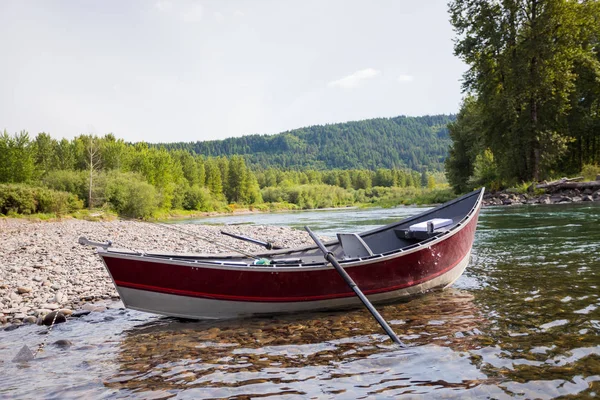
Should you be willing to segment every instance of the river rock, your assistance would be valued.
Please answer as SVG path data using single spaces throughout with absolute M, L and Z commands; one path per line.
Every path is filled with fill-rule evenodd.
M 32 291 L 32 288 L 23 286 L 21 286 L 17 288 L 17 292 L 20 294 L 29 293 Z
M 7 326 L 8 327 L 4 328 L 4 331 L 12 331 L 20 327 L 20 324 L 16 324 L 12 323 L 14 324 Z
M 43 305 L 42 303 L 40 307 L 43 309 L 55 310 L 59 308 L 58 304 L 48 303 L 44 303 Z
M 78 310 L 73 312 L 71 316 L 74 318 L 78 318 L 89 314 L 91 313 L 91 310 L 85 310 L 81 309 L 83 310 Z
M 25 345 L 24 345 L 13 359 L 12 361 L 15 362 L 25 362 L 30 361 L 34 359 L 34 355 L 30 349 Z
M 72 346 L 74 344 L 70 341 L 65 339 L 61 339 L 56 341 L 52 344 L 55 346 L 64 349 L 66 349 Z
M 14 302 L 18 302 L 17 303 L 22 301 L 22 297 L 17 294 L 13 292 L 9 295 L 10 300 L 14 303 Z
M 34 324 L 37 322 L 37 318 L 34 316 L 25 316 L 27 317 L 23 318 L 23 323 Z
M 56 311 L 51 312 L 46 315 L 45 315 L 42 321 L 42 324 L 48 326 L 52 325 L 52 324 L 54 320 L 54 324 L 62 323 L 66 322 L 66 318 L 63 313 Z M 55 320 L 55 316 L 56 314 L 56 318 Z
M 55 302 L 61 304 L 66 301 L 67 298 L 66 297 L 63 292 L 62 294 L 60 291 L 55 294 L 54 299 Z

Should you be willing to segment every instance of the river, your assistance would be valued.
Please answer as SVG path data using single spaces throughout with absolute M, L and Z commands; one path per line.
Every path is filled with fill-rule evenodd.
M 341 399 L 402 398 L 520 398 L 593 397 L 600 393 L 600 204 L 501 207 L 490 207 L 482 210 L 469 268 L 450 290 L 428 294 L 410 301 L 377 307 L 408 348 L 394 347 L 365 310 L 315 313 L 217 322 L 188 322 L 121 309 L 116 302 L 106 312 L 92 314 L 55 327 L 48 338 L 48 345 L 38 358 L 28 363 L 10 362 L 24 344 L 34 349 L 46 338 L 44 327 L 28 326 L 12 331 L 0 331 L 0 398 L 172 398 L 183 399 L 210 398 L 337 398 Z M 188 221 L 184 223 L 254 223 L 310 227 L 319 234 L 331 236 L 336 232 L 361 231 L 423 210 L 418 208 L 401 207 L 389 209 L 354 209 L 227 216 Z M 60 339 L 73 343 L 62 348 L 52 343 Z

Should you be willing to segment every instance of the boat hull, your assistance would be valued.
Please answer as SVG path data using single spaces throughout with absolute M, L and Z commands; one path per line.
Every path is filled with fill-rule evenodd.
M 355 296 L 324 300 L 308 301 L 274 302 L 219 300 L 207 298 L 186 296 L 122 287 L 117 287 L 120 296 L 126 307 L 140 311 L 191 319 L 217 319 L 240 318 L 263 315 L 349 308 L 361 306 L 360 300 Z M 442 289 L 451 285 L 455 280 L 459 278 L 468 264 L 470 256 L 470 251 L 454 268 L 428 281 L 404 288 L 367 296 L 372 303 L 390 302 L 418 295 L 429 291 Z

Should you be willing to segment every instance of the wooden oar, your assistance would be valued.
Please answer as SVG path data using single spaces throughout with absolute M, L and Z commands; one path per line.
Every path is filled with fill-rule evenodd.
M 326 260 L 330 262 L 345 281 L 355 293 L 379 324 L 393 341 L 402 347 L 406 347 L 399 339 L 387 323 L 373 306 L 348 274 L 338 262 L 332 252 L 328 251 L 322 243 L 310 229 L 308 226 L 304 226 L 306 230 L 318 246 L 323 253 Z

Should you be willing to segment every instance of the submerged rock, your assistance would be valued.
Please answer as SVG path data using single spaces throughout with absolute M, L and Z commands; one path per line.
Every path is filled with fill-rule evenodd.
M 48 326 L 52 325 L 52 324 L 54 320 L 54 324 L 62 323 L 66 322 L 66 318 L 65 315 L 60 312 L 54 311 L 53 311 L 44 316 L 43 321 L 42 319 L 42 324 Z M 55 316 L 56 314 L 56 318 L 55 320 Z
M 70 341 L 65 339 L 61 339 L 56 341 L 52 344 L 55 346 L 64 349 L 71 347 L 74 344 Z
M 72 317 L 77 318 L 90 314 L 92 312 L 89 310 L 76 310 L 78 311 L 74 311 L 71 315 Z
M 15 362 L 25 362 L 30 361 L 34 359 L 34 356 L 30 349 L 29 349 L 25 344 L 13 359 L 12 361 Z

